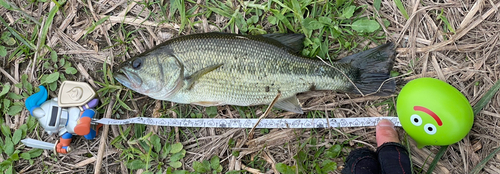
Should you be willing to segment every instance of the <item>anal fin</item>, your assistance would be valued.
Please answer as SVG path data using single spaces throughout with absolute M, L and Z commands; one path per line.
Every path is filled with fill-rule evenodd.
M 303 112 L 298 100 L 296 96 L 294 96 L 283 100 L 279 101 L 274 104 L 274 107 L 288 111 L 300 114 L 301 114 L 305 113 Z

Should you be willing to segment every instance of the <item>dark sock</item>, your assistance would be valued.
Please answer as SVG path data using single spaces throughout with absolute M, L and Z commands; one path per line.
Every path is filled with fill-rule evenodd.
M 379 148 L 378 146 L 377 151 L 378 160 L 380 163 L 382 173 L 387 174 L 411 174 L 411 165 L 408 152 L 405 147 L 398 143 L 390 142 L 382 144 Z
M 349 156 L 347 157 L 346 162 L 344 166 L 344 168 L 341 172 L 341 173 L 346 174 L 379 174 L 381 170 L 379 165 L 380 165 L 379 161 L 377 160 L 376 153 L 366 148 L 359 148 L 361 149 L 356 149 L 350 152 Z

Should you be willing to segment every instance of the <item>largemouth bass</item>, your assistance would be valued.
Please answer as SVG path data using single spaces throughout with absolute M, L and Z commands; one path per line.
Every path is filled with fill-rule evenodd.
M 395 82 L 389 79 L 395 55 L 394 45 L 389 43 L 341 59 L 330 66 L 319 60 L 303 57 L 299 53 L 303 48 L 304 35 L 298 34 L 243 35 L 224 33 L 204 33 L 183 36 L 169 40 L 120 64 L 118 70 L 115 74 L 115 79 L 125 86 L 137 92 L 159 100 L 164 100 L 184 104 L 194 104 L 204 106 L 231 105 L 246 106 L 269 104 L 280 92 L 281 96 L 273 107 L 297 113 L 303 113 L 295 94 L 313 90 L 331 90 L 348 93 L 386 95 L 392 94 L 395 89 Z

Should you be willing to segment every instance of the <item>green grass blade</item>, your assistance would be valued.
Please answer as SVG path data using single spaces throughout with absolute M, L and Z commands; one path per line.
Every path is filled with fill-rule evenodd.
M 479 114 L 479 113 L 489 102 L 494 96 L 500 88 L 500 81 L 497 81 L 486 93 L 473 107 L 473 111 L 475 115 Z
M 177 2 L 179 3 L 178 6 L 179 7 L 178 10 L 180 15 L 181 21 L 181 25 L 179 29 L 179 34 L 181 34 L 185 27 L 187 23 L 188 19 L 186 16 L 186 12 L 184 2 L 184 0 L 181 0 Z
M 409 19 L 409 17 L 406 10 L 405 9 L 401 1 L 402 0 L 396 0 L 394 1 L 396 5 L 402 14 L 406 19 Z
M 44 46 L 45 44 L 46 39 L 49 27 L 51 26 L 55 15 L 59 10 L 59 6 L 55 5 L 51 11 L 50 11 L 46 21 L 42 29 L 41 38 L 41 46 Z
M 484 108 L 500 88 L 500 81 L 497 81 L 486 93 L 475 105 L 473 108 L 473 111 L 474 115 L 478 115 L 480 111 Z M 484 166 L 494 155 L 500 151 L 500 147 L 496 149 L 489 155 L 478 164 L 470 173 L 474 173 L 475 174 L 479 172 Z M 427 172 L 428 173 L 432 173 L 432 172 L 437 164 L 438 160 L 439 160 L 446 150 L 448 146 L 442 146 L 434 159 L 431 164 Z
M 474 104 L 473 111 L 475 115 L 478 115 L 481 110 L 485 107 L 497 92 L 500 88 L 500 81 L 497 81 L 475 105 Z M 477 165 L 472 169 L 470 173 L 472 174 L 476 174 L 480 172 L 488 161 L 492 158 L 500 151 L 500 147 L 499 147 L 496 149 L 484 159 Z
M 9 25 L 3 18 L 3 17 L 0 16 L 0 20 L 2 23 L 14 36 L 15 37 L 25 45 L 31 49 L 31 50 L 35 50 L 36 46 L 32 43 L 27 41 L 25 38 L 18 34 L 16 30 L 15 30 L 11 27 Z
M 500 147 L 496 149 L 484 159 L 477 165 L 471 170 L 470 174 L 476 174 L 480 172 L 488 161 L 492 158 L 500 151 Z
M 437 166 L 437 162 L 439 161 L 446 151 L 448 147 L 448 145 L 446 146 L 441 146 L 441 147 L 433 160 L 429 167 L 429 168 L 426 173 L 429 174 L 431 174 L 436 166 Z

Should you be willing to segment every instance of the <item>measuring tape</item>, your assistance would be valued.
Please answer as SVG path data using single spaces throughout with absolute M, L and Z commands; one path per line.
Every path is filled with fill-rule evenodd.
M 289 119 L 285 118 L 281 119 L 261 119 L 259 123 L 259 119 L 236 119 L 202 118 L 194 119 L 196 118 L 161 118 L 139 117 L 124 119 L 114 119 L 104 118 L 97 120 L 93 120 L 93 123 L 98 123 L 108 125 L 144 124 L 145 125 L 161 126 L 180 127 L 200 127 L 223 128 L 253 128 L 258 123 L 257 128 L 329 128 L 352 127 L 361 127 L 376 126 L 379 121 L 383 119 L 387 119 L 393 122 L 395 126 L 401 126 L 398 117 L 368 117 L 346 118 L 293 118 Z

